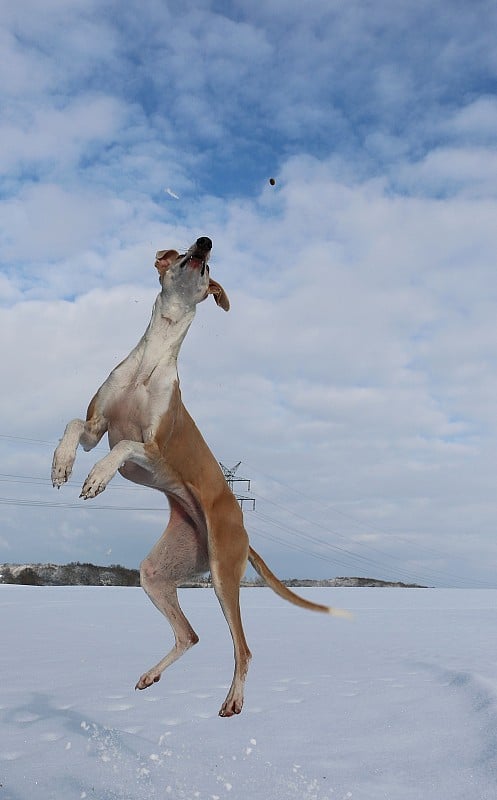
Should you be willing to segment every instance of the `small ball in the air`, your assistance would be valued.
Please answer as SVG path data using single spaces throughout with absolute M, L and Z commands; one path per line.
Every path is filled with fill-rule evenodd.
M 270 185 L 273 186 L 274 186 L 276 182 L 274 178 L 271 177 L 269 180 Z

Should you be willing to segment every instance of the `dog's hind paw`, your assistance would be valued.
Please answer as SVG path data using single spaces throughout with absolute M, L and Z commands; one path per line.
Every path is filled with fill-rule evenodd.
M 138 681 L 135 686 L 135 690 L 141 690 L 145 689 L 158 682 L 161 677 L 161 673 L 157 674 L 152 672 L 149 672 L 142 675 Z
M 240 714 L 242 710 L 243 704 L 243 697 L 234 697 L 229 694 L 222 706 L 219 712 L 219 716 L 224 717 L 229 717 Z

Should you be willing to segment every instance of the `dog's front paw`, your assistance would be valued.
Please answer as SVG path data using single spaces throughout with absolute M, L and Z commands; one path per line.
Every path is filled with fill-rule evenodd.
M 110 473 L 104 469 L 101 462 L 98 462 L 90 472 L 84 483 L 80 494 L 80 498 L 85 499 L 90 499 L 95 497 L 104 491 L 109 481 L 113 476 L 113 472 Z
M 64 452 L 65 448 L 59 446 L 56 450 L 53 458 L 51 474 L 52 483 L 55 488 L 60 488 L 63 484 L 67 482 L 71 474 L 75 458 L 70 453 Z

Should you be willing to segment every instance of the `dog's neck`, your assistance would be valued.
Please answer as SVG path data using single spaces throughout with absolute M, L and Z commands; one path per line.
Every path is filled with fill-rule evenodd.
M 195 305 L 187 305 L 181 297 L 168 295 L 160 293 L 155 301 L 150 322 L 137 348 L 140 359 L 137 382 L 147 380 L 153 371 L 164 369 L 168 371 L 173 370 L 177 372 L 177 360 L 181 345 L 195 316 L 196 309 Z

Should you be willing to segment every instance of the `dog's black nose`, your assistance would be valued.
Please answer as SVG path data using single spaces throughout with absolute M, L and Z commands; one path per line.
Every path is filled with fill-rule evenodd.
M 206 237 L 201 237 L 197 239 L 196 244 L 197 248 L 201 251 L 206 252 L 212 249 L 212 242 L 210 238 Z

